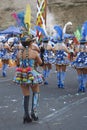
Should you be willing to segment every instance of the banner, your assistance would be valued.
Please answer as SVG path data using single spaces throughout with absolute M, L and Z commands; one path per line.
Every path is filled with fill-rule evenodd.
M 81 28 L 82 27 L 78 26 L 75 32 L 74 33 L 74 34 L 78 41 L 81 40 L 81 36 L 82 38 L 81 33 Z
M 37 16 L 36 25 L 42 27 L 44 29 L 45 29 L 46 23 L 46 12 L 47 4 L 47 0 L 37 0 Z

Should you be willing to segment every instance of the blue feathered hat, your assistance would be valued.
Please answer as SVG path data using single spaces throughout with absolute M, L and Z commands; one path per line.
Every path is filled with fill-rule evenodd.
M 82 38 L 79 42 L 81 43 L 79 44 L 83 44 L 87 43 L 87 40 L 84 38 Z

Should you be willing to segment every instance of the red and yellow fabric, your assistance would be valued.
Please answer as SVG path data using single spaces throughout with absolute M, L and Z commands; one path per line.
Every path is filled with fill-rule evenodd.
M 36 25 L 40 26 L 41 27 L 45 28 L 46 22 L 46 11 L 47 1 L 45 0 L 37 0 L 37 18 Z
M 37 14 L 36 25 L 42 27 L 45 31 L 46 21 L 46 12 L 47 4 L 47 0 L 37 0 Z M 39 33 L 37 29 L 37 31 L 36 34 L 38 38 L 38 39 L 40 42 L 43 36 L 40 31 Z

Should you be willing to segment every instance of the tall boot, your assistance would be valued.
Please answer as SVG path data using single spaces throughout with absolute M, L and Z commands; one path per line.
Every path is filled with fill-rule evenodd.
M 45 85 L 48 85 L 47 78 L 47 70 L 43 70 L 44 82 Z
M 24 96 L 24 114 L 23 123 L 27 123 L 32 122 L 32 120 L 29 115 L 29 96 Z
M 82 84 L 83 92 L 85 92 L 86 84 L 86 74 L 83 74 L 82 77 Z
M 87 74 L 83 74 L 85 84 L 86 86 L 87 80 Z
M 2 76 L 5 77 L 6 77 L 6 75 L 8 64 L 3 64 L 2 71 Z
M 87 84 L 87 73 L 86 75 L 86 86 Z
M 61 79 L 61 88 L 65 88 L 64 87 L 65 76 L 66 72 L 64 71 L 62 71 L 60 75 L 61 77 L 60 81 Z
M 81 74 L 78 75 L 78 79 L 79 87 L 78 92 L 82 92 L 83 90 L 83 75 Z
M 33 92 L 32 99 L 32 103 L 31 116 L 34 121 L 37 121 L 38 119 L 38 113 L 37 109 L 38 111 L 39 99 L 39 93 L 37 92 Z
M 51 70 L 52 69 L 48 69 L 47 72 L 47 77 L 49 77 Z
M 61 72 L 57 72 L 57 81 L 59 89 L 61 86 L 61 76 L 60 78 L 61 74 L 60 76 Z

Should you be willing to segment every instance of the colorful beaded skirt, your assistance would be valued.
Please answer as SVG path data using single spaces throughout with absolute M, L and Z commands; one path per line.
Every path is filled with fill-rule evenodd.
M 30 67 L 24 68 L 19 67 L 15 69 L 17 70 L 16 71 L 13 81 L 14 82 L 18 84 L 25 84 L 23 85 L 29 84 L 33 85 L 34 84 L 39 84 L 43 83 L 43 78 L 42 74 L 41 74 L 35 70 Z

